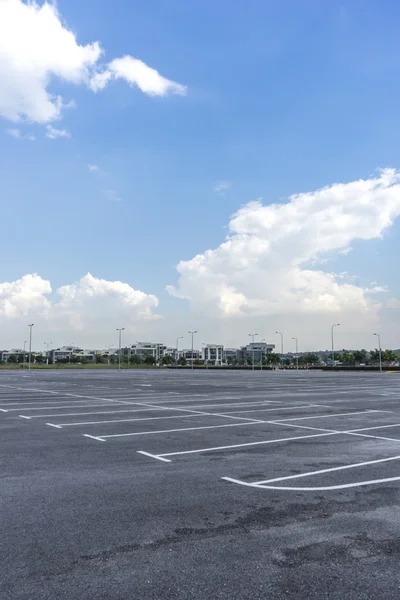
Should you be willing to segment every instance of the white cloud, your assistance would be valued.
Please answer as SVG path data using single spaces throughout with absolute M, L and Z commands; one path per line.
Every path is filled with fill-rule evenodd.
M 57 129 L 50 125 L 46 125 L 46 137 L 47 137 L 54 140 L 54 139 L 63 138 L 69 138 L 72 136 L 71 135 L 67 130 L 63 129 Z
M 27 325 L 28 319 L 35 323 L 36 331 L 40 329 L 48 331 L 84 331 L 89 339 L 98 331 L 110 331 L 121 322 L 128 329 L 134 327 L 138 322 L 149 321 L 160 318 L 152 312 L 158 305 L 157 297 L 135 289 L 127 283 L 97 278 L 88 273 L 76 282 L 58 287 L 53 298 L 51 282 L 36 274 L 28 274 L 15 281 L 0 283 L 0 323 L 3 337 L 8 327 L 9 335 L 17 330 L 20 323 L 22 328 Z M 16 341 L 13 337 L 11 344 Z
M 101 191 L 105 197 L 112 202 L 121 202 L 122 200 L 115 190 L 111 189 L 105 189 Z
M 125 57 L 115 59 L 109 63 L 106 69 L 102 72 L 95 74 L 91 81 L 91 86 L 94 91 L 102 90 L 112 79 L 124 79 L 128 84 L 132 86 L 136 85 L 143 92 L 149 95 L 156 96 L 154 95 L 162 96 L 169 94 L 186 95 L 187 87 L 167 79 L 159 74 L 156 70 L 150 67 L 140 60 L 130 56 L 123 56 Z
M 221 195 L 223 195 L 232 187 L 232 183 L 229 181 L 216 181 L 213 187 L 213 190 Z
M 44 311 L 49 309 L 50 303 L 46 296 L 51 293 L 52 289 L 49 281 L 45 280 L 37 274 L 28 274 L 15 281 L 11 282 L 0 282 L 0 317 L 11 318 L 15 318 L 25 316 L 31 311 Z
M 350 247 L 352 241 L 379 238 L 400 214 L 400 172 L 385 168 L 376 178 L 332 185 L 314 192 L 292 195 L 287 203 L 263 205 L 260 201 L 247 203 L 230 219 L 229 234 L 222 244 L 178 265 L 179 281 L 176 287 L 168 286 L 169 294 L 189 300 L 193 308 L 213 316 L 233 317 L 302 314 L 332 314 L 340 311 L 375 312 L 380 307 L 369 299 L 369 294 L 386 291 L 386 288 L 377 287 L 370 289 L 355 285 L 350 278 L 309 267 L 327 254 L 337 254 Z
M 144 93 L 152 95 L 164 95 L 168 93 L 184 93 L 186 88 L 166 79 L 141 61 L 129 56 L 113 60 L 105 66 L 100 63 L 103 52 L 98 41 L 82 45 L 78 43 L 76 35 L 67 26 L 60 15 L 55 4 L 45 3 L 40 5 L 32 0 L 26 3 L 21 0 L 0 0 L 0 116 L 15 122 L 25 119 L 39 123 L 49 123 L 61 118 L 63 108 L 75 106 L 73 101 L 66 103 L 60 95 L 55 95 L 51 90 L 51 84 L 55 78 L 74 85 L 85 85 L 94 90 L 103 89 L 112 78 L 123 78 L 131 85 L 136 84 Z
M 23 139 L 31 141 L 35 141 L 35 136 L 31 134 L 23 134 L 21 130 L 17 128 L 11 128 L 6 131 L 9 135 L 17 139 Z
M 72 284 L 60 287 L 57 291 L 57 296 L 61 299 L 54 304 L 54 312 L 57 317 L 68 320 L 73 329 L 82 329 L 87 326 L 104 323 L 112 319 L 122 320 L 128 324 L 138 319 L 150 319 L 155 318 L 152 310 L 158 306 L 158 299 L 153 295 L 136 290 L 126 283 L 119 281 L 109 281 L 97 278 L 88 273 L 77 282 Z
M 100 170 L 98 166 L 95 164 L 88 164 L 88 168 L 90 172 L 98 172 Z

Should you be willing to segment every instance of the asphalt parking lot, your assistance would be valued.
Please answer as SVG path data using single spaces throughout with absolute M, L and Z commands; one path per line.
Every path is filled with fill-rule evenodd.
M 269 599 L 397 599 L 400 595 L 400 374 L 382 374 L 302 372 L 126 370 L 116 371 L 33 371 L 0 371 L 0 437 L 2 533 L 0 537 L 1 566 L 0 595 L 1 600 L 108 600 Z

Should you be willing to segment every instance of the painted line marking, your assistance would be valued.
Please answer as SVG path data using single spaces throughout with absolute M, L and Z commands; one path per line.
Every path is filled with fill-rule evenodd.
M 172 461 L 170 460 L 157 455 L 154 455 L 144 451 L 137 451 L 137 453 L 150 457 L 157 460 L 169 463 Z
M 100 437 L 94 436 L 87 434 L 83 434 L 83 437 L 85 437 L 99 441 L 103 441 L 101 442 L 107 441 L 105 440 L 104 439 Z
M 20 418 L 23 418 L 29 420 L 31 419 L 31 417 L 22 415 L 19 415 Z
M 0 412 L 7 413 L 8 411 L 9 410 L 1 409 L 0 408 Z
M 36 410 L 34 411 L 40 410 L 44 410 L 74 408 L 100 407 L 107 406 L 109 405 L 101 404 L 94 404 L 92 405 L 88 404 L 86 405 L 82 405 L 81 407 L 77 407 L 76 405 L 71 406 L 71 405 L 56 406 L 34 407 L 23 407 L 22 406 L 23 410 L 30 410 L 28 411 Z M 17 411 L 21 409 L 21 407 L 17 407 L 19 408 L 8 409 L 10 410 L 6 410 L 0 409 L 4 412 L 8 412 Z M 109 406 L 114 406 L 114 404 L 110 404 Z
M 254 482 L 258 485 L 266 484 L 295 479 L 299 479 L 305 477 L 310 477 L 316 475 L 357 468 L 370 465 L 397 460 L 400 460 L 400 455 L 392 457 L 357 463 L 336 467 L 329 468 L 298 474 L 282 477 L 265 480 L 262 480 Z
M 318 433 L 320 434 L 301 436 L 297 436 L 289 438 L 283 438 L 264 441 L 246 443 L 215 447 L 198 449 L 192 450 L 175 452 L 171 453 L 164 453 L 158 456 L 164 457 L 190 454 L 207 452 L 224 450 L 228 449 L 246 447 L 276 443 L 307 439 L 337 435 L 343 433 L 334 431 L 336 432 Z
M 275 422 L 279 421 L 282 422 L 306 420 L 321 418 L 328 418 L 344 416 L 349 416 L 363 414 L 368 414 L 380 412 L 385 412 L 387 411 L 373 410 L 368 409 L 362 411 L 342 413 L 331 414 L 323 415 L 319 415 L 300 417 L 295 417 L 287 419 L 277 419 Z
M 105 439 L 111 438 L 132 436 L 149 435 L 177 432 L 200 430 L 230 427 L 246 426 L 250 426 L 258 424 L 265 424 L 265 421 L 259 421 L 256 423 L 253 422 L 249 423 L 232 423 L 220 425 L 205 426 L 164 430 L 151 431 L 137 432 L 124 433 L 120 434 L 102 435 L 101 437 Z
M 55 424 L 50 423 L 46 423 L 46 425 L 51 426 L 55 428 L 62 429 L 62 426 Z
M 224 480 L 241 485 L 261 489 L 269 489 L 287 491 L 309 491 L 313 492 L 320 491 L 328 491 L 345 489 L 377 484 L 396 481 L 400 481 L 400 476 L 387 478 L 374 480 L 372 480 L 332 486 L 316 487 L 286 487 L 282 486 L 258 485 L 227 477 L 223 477 Z

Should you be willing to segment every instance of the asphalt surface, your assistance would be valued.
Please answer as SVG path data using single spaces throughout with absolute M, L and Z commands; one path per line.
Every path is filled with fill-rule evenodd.
M 400 596 L 400 374 L 292 372 L 122 371 L 6 371 L 0 372 L 0 456 L 1 471 L 0 600 L 118 600 L 303 599 L 356 600 L 364 599 L 397 600 Z

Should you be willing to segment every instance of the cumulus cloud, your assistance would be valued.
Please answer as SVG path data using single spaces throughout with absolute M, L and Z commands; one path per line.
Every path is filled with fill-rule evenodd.
M 400 213 L 400 172 L 385 168 L 377 177 L 344 184 L 334 184 L 314 192 L 292 195 L 286 203 L 263 205 L 261 201 L 250 202 L 235 213 L 229 223 L 229 233 L 225 241 L 217 248 L 208 250 L 189 260 L 182 260 L 177 267 L 179 277 L 178 286 L 167 286 L 169 294 L 190 300 L 192 307 L 207 311 L 210 315 L 234 317 L 304 313 L 336 313 L 342 310 L 362 312 L 377 309 L 370 298 L 369 294 L 387 291 L 384 287 L 363 288 L 354 284 L 351 277 L 311 268 L 326 255 L 332 256 L 349 248 L 353 240 L 368 240 L 380 237 Z
M 98 166 L 95 164 L 88 164 L 88 168 L 90 172 L 98 172 L 100 170 Z
M 50 125 L 46 125 L 46 137 L 47 137 L 54 140 L 54 139 L 63 138 L 69 138 L 72 136 L 71 135 L 67 130 L 63 129 L 57 129 Z
M 37 274 L 28 274 L 15 281 L 11 282 L 0 282 L 0 317 L 8 319 L 16 318 L 28 315 L 30 311 L 36 311 L 41 312 L 46 311 L 50 308 L 51 304 L 46 295 L 51 293 L 52 289 L 49 281 L 45 280 Z
M 49 330 L 87 330 L 88 336 L 97 329 L 111 329 L 122 320 L 127 328 L 139 321 L 147 321 L 159 318 L 153 311 L 158 305 L 158 297 L 135 289 L 127 283 L 97 278 L 88 273 L 76 282 L 59 287 L 53 296 L 51 283 L 37 274 L 28 274 L 15 281 L 0 283 L 0 321 L 3 327 L 8 323 L 18 321 L 28 317 Z
M 41 5 L 33 1 L 25 2 L 21 0 L 0 0 L 0 116 L 15 122 L 25 119 L 39 123 L 49 123 L 61 118 L 63 108 L 74 105 L 70 102 L 66 104 L 61 96 L 54 94 L 51 90 L 52 81 L 56 78 L 63 82 L 78 85 L 85 85 L 95 91 L 103 89 L 111 79 L 122 78 L 131 85 L 137 85 L 144 93 L 152 95 L 164 95 L 170 93 L 185 93 L 186 88 L 161 76 L 157 71 L 147 66 L 141 61 L 129 56 L 115 59 L 105 65 L 101 63 L 103 51 L 98 41 L 82 45 L 78 43 L 76 35 L 67 26 L 60 15 L 55 4 L 45 2 Z
M 6 131 L 8 134 L 17 139 L 33 141 L 35 141 L 35 136 L 31 134 L 23 134 L 21 130 L 17 128 L 11 128 Z

